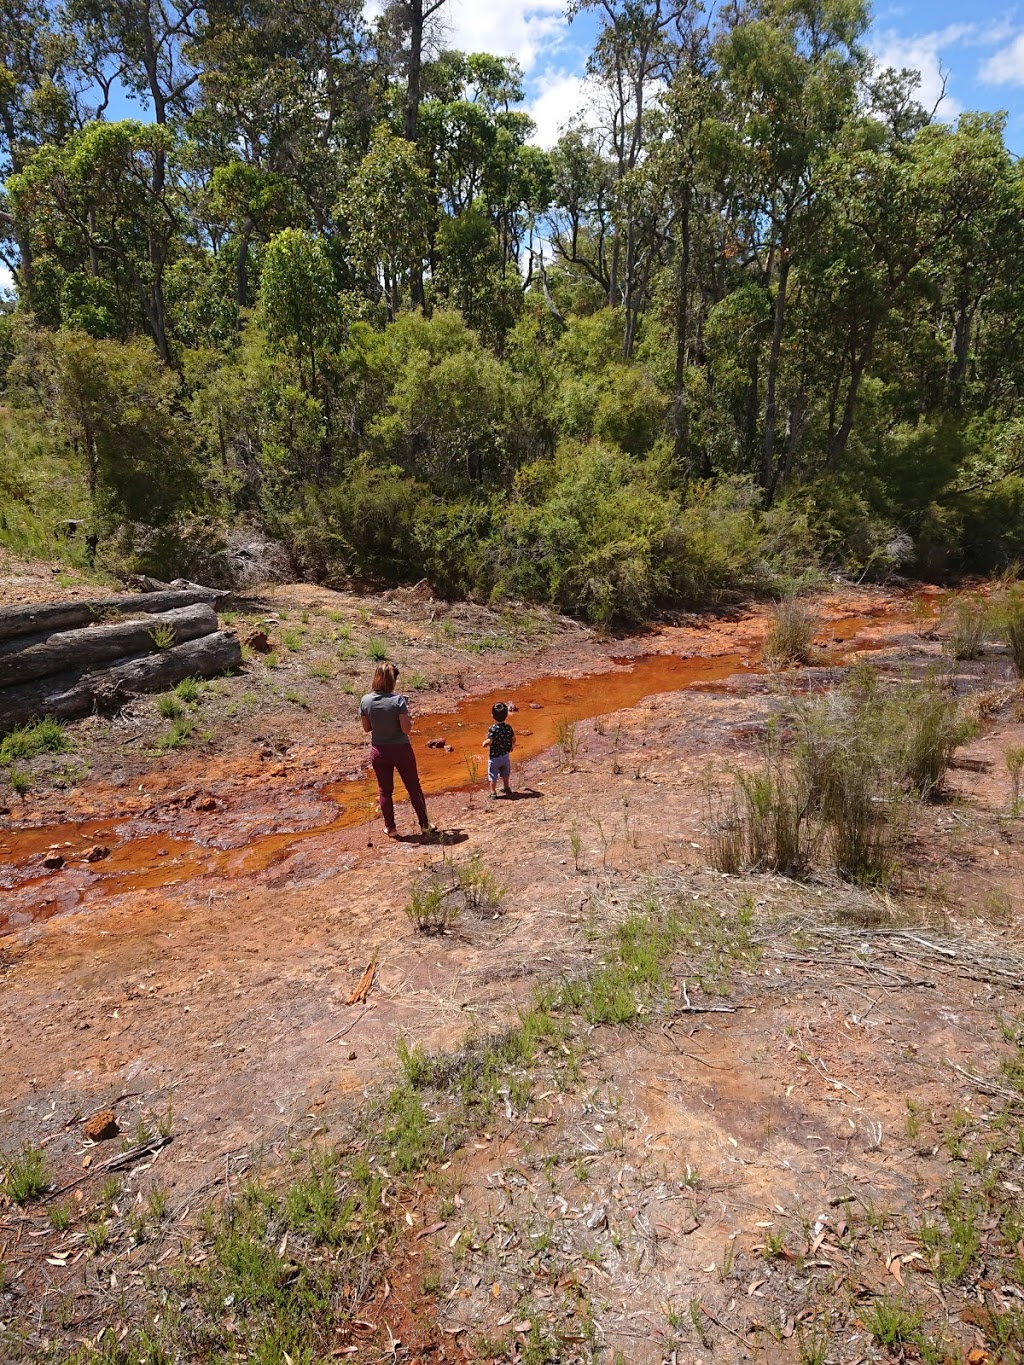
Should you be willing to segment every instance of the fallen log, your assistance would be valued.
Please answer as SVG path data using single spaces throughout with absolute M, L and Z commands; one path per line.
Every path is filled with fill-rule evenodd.
M 152 652 L 163 646 L 157 644 L 158 631 L 168 633 L 167 644 L 177 644 L 209 634 L 217 630 L 217 618 L 213 608 L 206 604 L 194 604 L 155 615 L 63 632 L 0 645 L 0 689 L 75 669 L 85 670 L 126 656 Z
M 119 661 L 113 666 L 81 675 L 73 673 L 7 689 L 0 689 L 0 733 L 44 716 L 71 721 L 96 711 L 117 711 L 133 694 L 165 690 L 187 677 L 211 677 L 238 666 L 241 661 L 241 646 L 233 631 L 217 631 L 158 652 Z
M 191 584 L 188 588 L 164 591 L 124 594 L 86 601 L 40 604 L 0 608 L 0 642 L 35 635 L 42 635 L 89 625 L 108 616 L 135 612 L 160 613 L 199 603 L 213 605 L 226 595 L 215 590 Z

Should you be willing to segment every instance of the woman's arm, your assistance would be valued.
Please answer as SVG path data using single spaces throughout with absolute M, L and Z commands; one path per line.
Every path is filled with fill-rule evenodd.
M 360 713 L 360 722 L 365 733 L 370 733 L 372 729 L 372 725 L 369 716 L 364 713 Z
M 410 733 L 412 728 L 412 719 L 407 711 L 399 711 L 399 719 L 402 731 L 407 737 Z

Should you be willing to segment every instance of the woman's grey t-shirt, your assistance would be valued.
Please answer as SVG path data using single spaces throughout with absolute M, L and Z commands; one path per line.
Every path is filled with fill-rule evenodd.
M 409 739 L 401 729 L 400 714 L 409 715 L 407 698 L 402 694 L 370 692 L 362 697 L 359 708 L 359 713 L 368 717 L 371 724 L 371 739 L 374 746 L 397 744 L 409 744 Z

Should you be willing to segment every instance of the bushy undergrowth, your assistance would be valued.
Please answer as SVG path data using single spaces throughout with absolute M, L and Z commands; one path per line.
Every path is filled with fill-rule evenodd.
M 970 597 L 957 597 L 948 612 L 944 623 L 946 632 L 944 647 L 955 661 L 971 661 L 981 656 L 989 631 L 990 619 L 987 604 L 979 599 Z
M 730 874 L 749 869 L 769 869 L 797 878 L 822 862 L 847 880 L 887 886 L 898 878 L 911 802 L 927 799 L 940 788 L 956 749 L 973 734 L 973 725 L 957 702 L 933 679 L 884 687 L 872 668 L 860 668 L 844 686 L 802 702 L 795 709 L 792 743 L 784 752 L 775 733 L 771 733 L 763 766 L 752 774 L 740 774 L 725 809 L 713 813 L 710 844 L 712 863 Z
M 998 605 L 996 617 L 999 629 L 1006 643 L 1008 653 L 1018 677 L 1024 678 L 1024 588 L 1014 587 Z
M 790 596 L 782 599 L 773 610 L 766 634 L 763 651 L 766 662 L 774 668 L 808 661 L 818 620 L 807 605 L 798 598 Z
M 40 720 L 9 731 L 0 742 L 0 767 L 11 767 L 22 760 L 29 759 L 43 752 L 62 753 L 72 748 L 71 738 L 64 724 L 48 716 Z

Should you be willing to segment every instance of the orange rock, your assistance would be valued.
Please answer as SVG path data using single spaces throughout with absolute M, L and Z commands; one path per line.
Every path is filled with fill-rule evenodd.
M 84 1122 L 82 1129 L 83 1135 L 88 1139 L 95 1142 L 111 1139 L 117 1136 L 120 1131 L 115 1114 L 110 1110 L 104 1110 L 96 1113 Z

